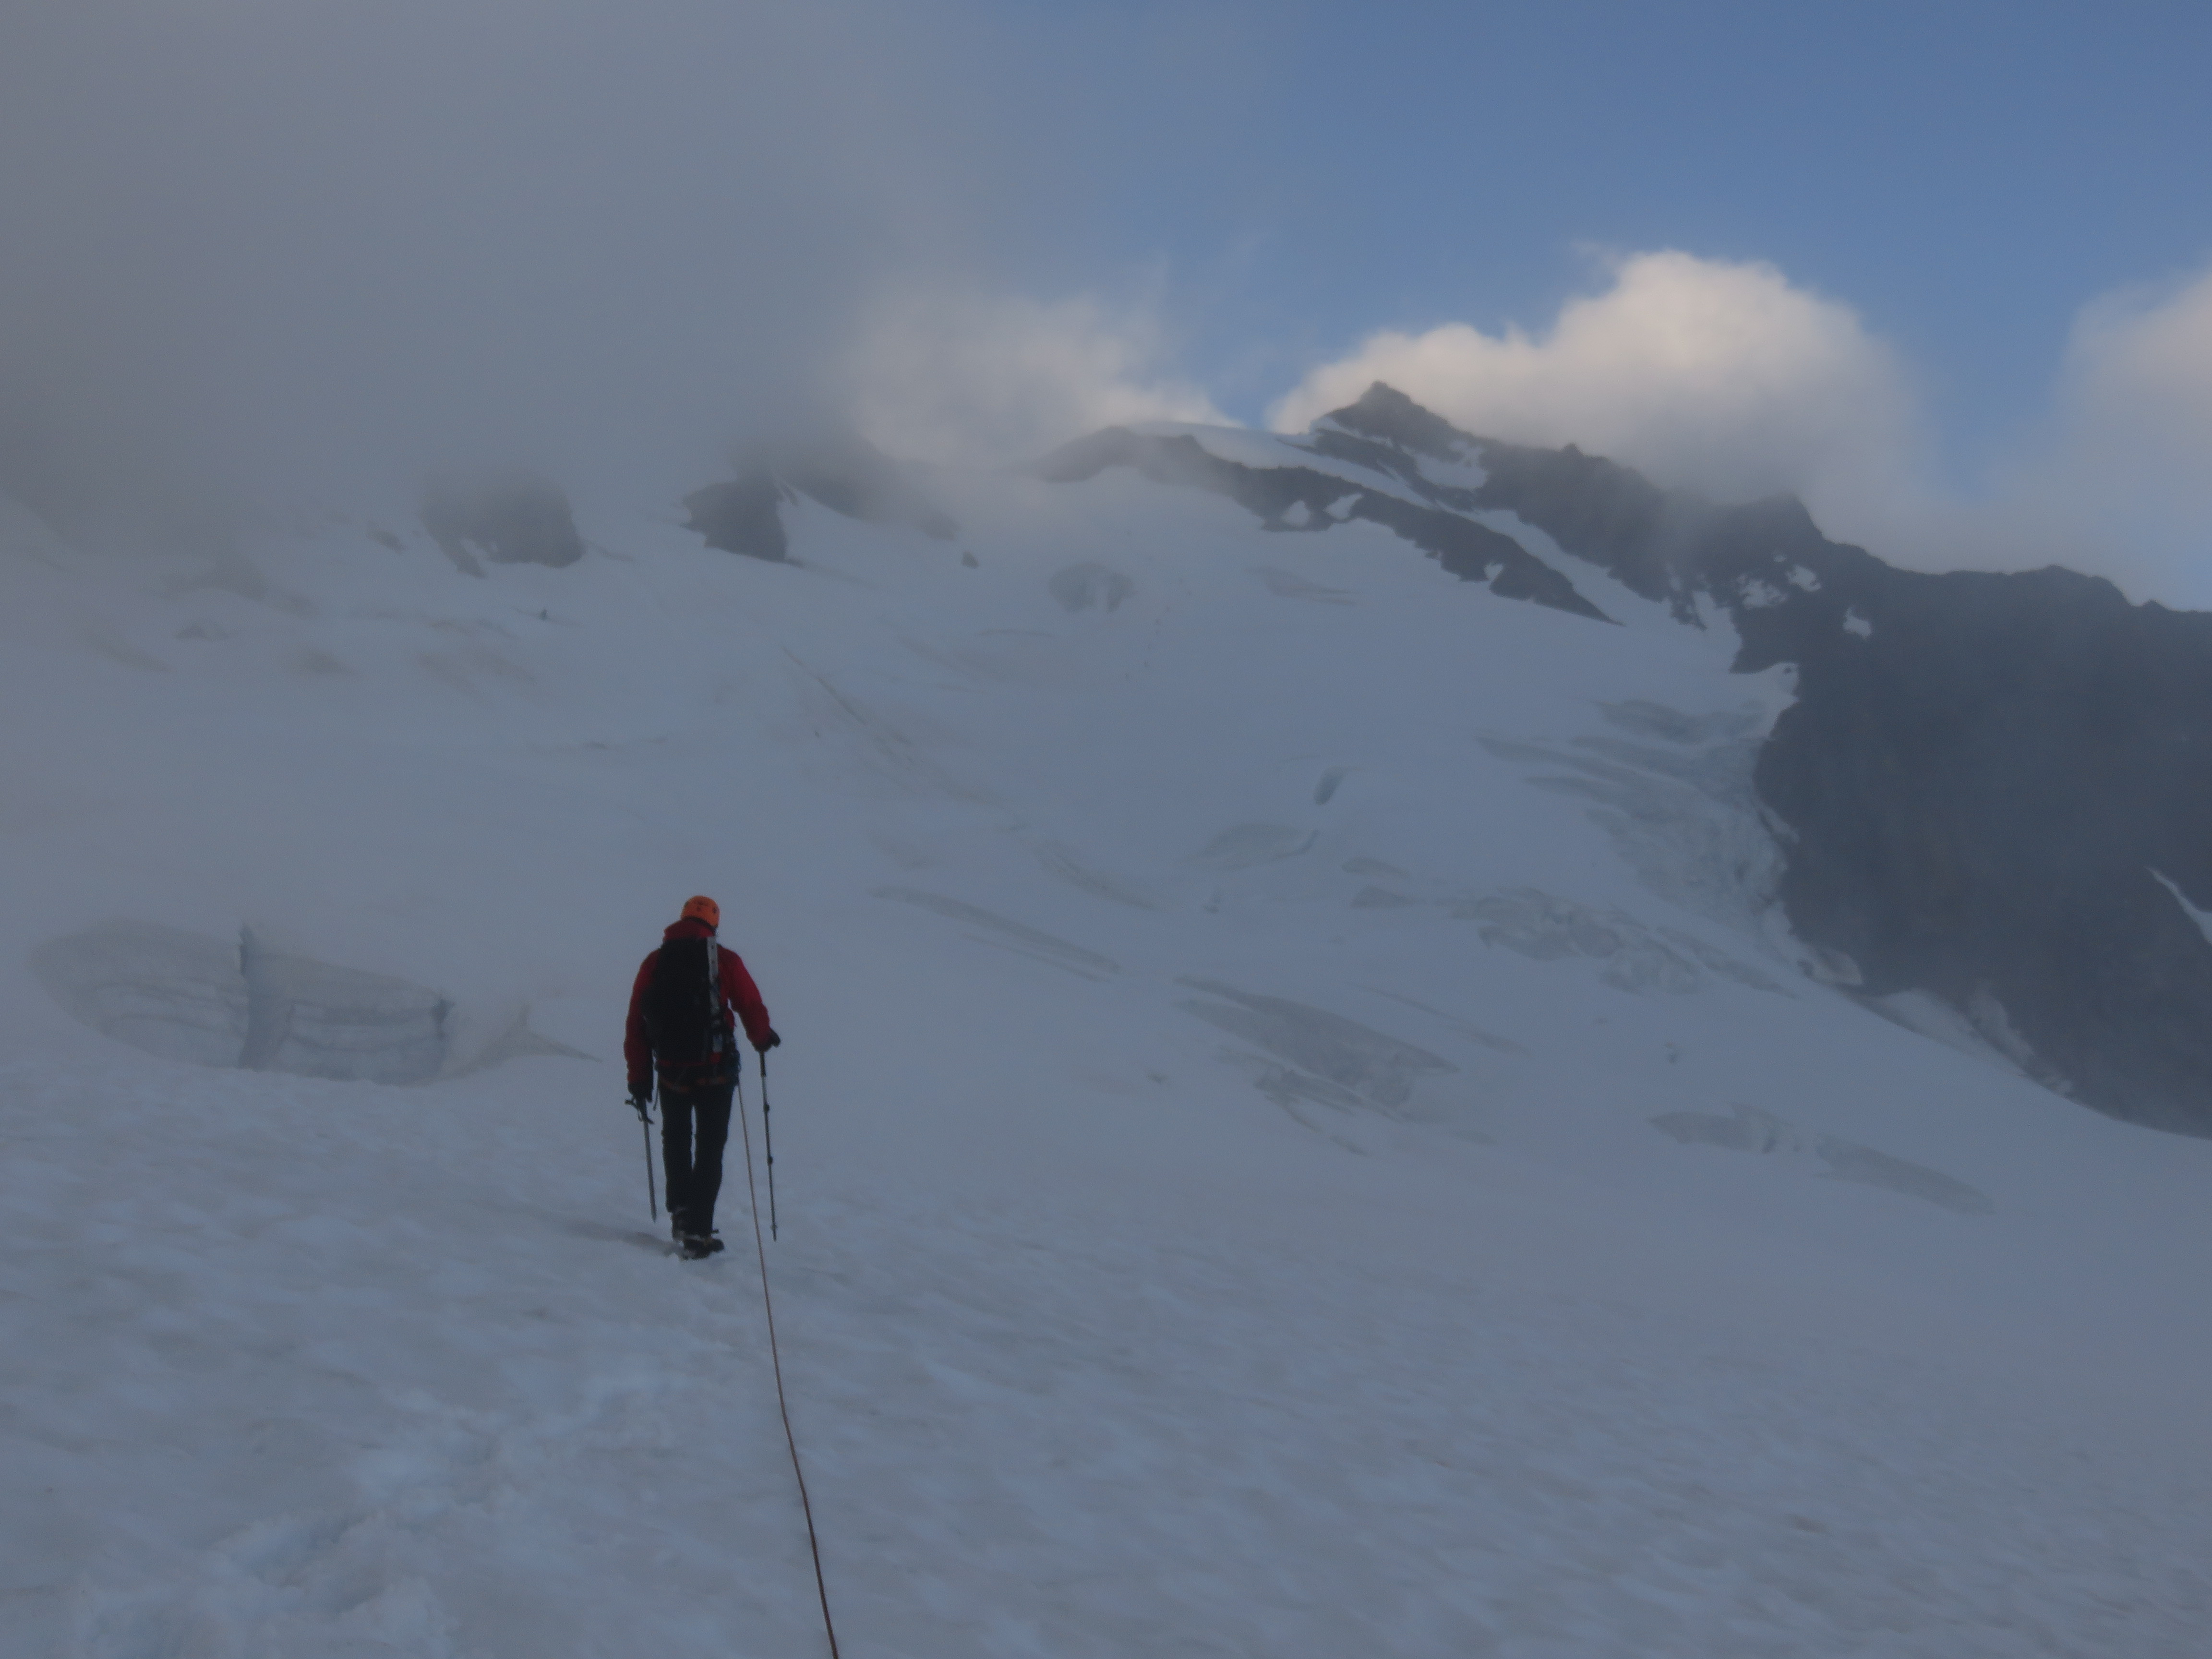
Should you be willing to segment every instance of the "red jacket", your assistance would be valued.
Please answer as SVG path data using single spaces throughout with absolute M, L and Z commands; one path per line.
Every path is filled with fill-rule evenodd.
M 769 1014 L 756 986 L 738 955 L 716 945 L 721 1018 L 727 1030 L 732 1028 L 732 1015 L 742 1021 L 748 1038 L 757 1049 L 765 1046 L 772 1034 Z M 644 1011 L 644 998 L 653 980 L 660 953 L 657 948 L 644 959 L 635 980 L 628 1012 L 623 1048 L 630 1091 L 634 1097 L 649 1096 L 653 1073 L 653 1059 Z M 702 920 L 686 917 L 664 930 L 664 940 L 710 938 L 714 931 Z M 687 1072 L 703 1072 L 708 1067 L 696 1065 L 667 1068 L 671 1076 L 680 1080 Z

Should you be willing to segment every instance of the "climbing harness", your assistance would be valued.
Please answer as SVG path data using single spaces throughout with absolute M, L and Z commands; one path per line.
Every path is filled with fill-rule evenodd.
M 746 1164 L 749 1203 L 756 1243 L 768 1334 L 781 1416 L 802 1504 L 823 1617 L 832 1659 L 841 1658 L 827 1595 L 817 1532 L 789 1413 L 777 1341 L 765 1252 L 759 1217 L 748 1121 L 744 1111 L 741 1074 L 737 1084 L 737 1104 Z M 765 1054 L 762 1055 L 764 1137 L 766 1133 Z

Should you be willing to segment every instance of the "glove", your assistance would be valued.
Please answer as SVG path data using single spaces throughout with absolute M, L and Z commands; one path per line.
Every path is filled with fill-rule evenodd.
M 648 1110 L 652 1091 L 649 1082 L 641 1089 L 634 1087 L 629 1102 L 639 1116 L 641 1121 L 649 1125 L 652 1121 Z
M 781 1046 L 781 1039 L 780 1036 L 771 1028 L 765 1041 L 756 1044 L 757 1052 L 764 1054 L 769 1050 Z

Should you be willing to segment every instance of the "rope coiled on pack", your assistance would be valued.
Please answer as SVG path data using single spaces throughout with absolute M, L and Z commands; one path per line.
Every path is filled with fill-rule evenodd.
M 760 1220 L 749 1128 L 744 1108 L 741 1078 L 737 1085 L 738 1112 L 745 1158 L 749 1204 L 756 1245 L 779 1408 L 802 1504 L 819 1601 L 832 1659 L 842 1659 L 830 1612 L 815 1522 L 789 1413 L 775 1330 L 773 1305 Z

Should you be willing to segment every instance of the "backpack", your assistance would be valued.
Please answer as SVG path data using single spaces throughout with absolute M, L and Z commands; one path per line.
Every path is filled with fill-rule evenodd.
M 729 1051 L 728 1031 L 722 1015 L 716 942 L 710 938 L 674 939 L 665 942 L 659 951 L 654 976 L 643 1003 L 651 1048 L 661 1069 L 721 1065 Z

